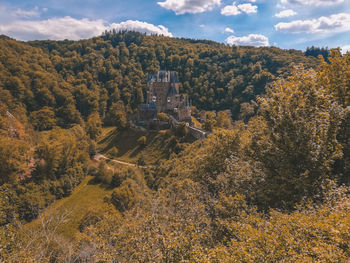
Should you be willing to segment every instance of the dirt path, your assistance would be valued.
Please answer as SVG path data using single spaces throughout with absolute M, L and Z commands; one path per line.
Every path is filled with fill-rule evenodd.
M 94 156 L 93 160 L 100 161 L 98 160 L 103 159 L 117 163 L 129 166 L 142 168 L 146 169 L 144 168 L 156 167 L 153 165 L 142 166 L 135 164 L 126 162 L 114 159 L 107 158 L 107 157 L 102 154 L 98 153 Z

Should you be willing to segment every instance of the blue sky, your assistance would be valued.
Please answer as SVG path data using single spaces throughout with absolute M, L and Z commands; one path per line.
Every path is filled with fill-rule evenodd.
M 239 0 L 233 1 L 229 0 L 59 0 L 0 0 L 0 33 L 21 40 L 46 39 L 75 39 L 88 38 L 101 34 L 104 30 L 113 28 L 134 30 L 151 34 L 163 34 L 169 36 L 212 40 L 233 45 L 275 46 L 286 48 L 304 49 L 309 46 L 343 47 L 343 51 L 350 49 L 350 0 Z

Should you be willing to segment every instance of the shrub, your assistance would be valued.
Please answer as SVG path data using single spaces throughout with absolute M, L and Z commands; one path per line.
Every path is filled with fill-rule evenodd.
M 110 184 L 112 180 L 113 174 L 112 170 L 108 168 L 108 167 L 104 161 L 101 161 L 98 167 L 98 171 L 96 176 L 99 181 L 108 184 Z
M 160 121 L 168 121 L 169 120 L 169 116 L 165 113 L 158 113 L 157 116 Z
M 102 219 L 102 216 L 98 213 L 94 211 L 88 211 L 83 217 L 80 221 L 79 226 L 79 231 L 82 232 L 88 227 L 92 225 L 94 225 Z
M 145 160 L 143 155 L 139 155 L 141 156 L 138 158 L 137 164 L 140 166 L 144 166 L 146 164 L 145 161 Z
M 111 184 L 112 187 L 118 187 L 122 184 L 124 177 L 120 171 L 118 171 L 114 173 L 112 177 Z
M 135 181 L 131 180 L 127 180 L 119 187 L 113 190 L 111 197 L 111 201 L 114 206 L 120 211 L 122 212 L 130 209 L 135 203 L 137 199 L 135 188 L 136 188 Z
M 112 157 L 116 157 L 117 156 L 119 151 L 117 147 L 113 146 L 115 147 L 111 147 L 113 148 L 109 149 L 107 155 L 108 153 L 108 156 L 112 158 Z
M 188 130 L 187 123 L 183 122 L 181 122 L 176 128 L 175 132 L 176 136 L 180 137 L 184 137 L 187 136 L 188 132 Z
M 147 139 L 145 136 L 141 136 L 137 141 L 138 145 L 141 146 L 141 147 L 146 145 Z

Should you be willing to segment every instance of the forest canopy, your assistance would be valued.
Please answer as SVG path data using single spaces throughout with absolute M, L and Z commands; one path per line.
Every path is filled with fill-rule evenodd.
M 273 47 L 230 47 L 226 45 L 208 41 L 197 41 L 156 36 L 148 36 L 133 32 L 106 32 L 102 36 L 87 40 L 75 41 L 46 41 L 20 42 L 5 38 L 0 38 L 0 99 L 10 107 L 22 104 L 32 119 L 35 128 L 39 130 L 48 129 L 55 125 L 67 127 L 73 124 L 80 124 L 96 111 L 103 121 L 110 109 L 121 103 L 127 112 L 136 112 L 143 101 L 146 93 L 146 75 L 162 69 L 170 69 L 178 72 L 181 84 L 180 92 L 189 95 L 195 107 L 206 110 L 231 110 L 233 119 L 241 119 L 251 115 L 248 105 L 254 105 L 256 96 L 264 93 L 266 87 L 279 76 L 291 74 L 291 63 L 302 63 L 307 68 L 316 66 L 316 58 L 307 57 L 299 50 L 284 50 Z M 44 119 L 47 127 L 39 125 Z
M 36 41 L 24 43 L 0 36 L 0 261 L 11 262 L 295 262 L 346 262 L 350 255 L 350 53 L 342 55 L 339 49 L 330 50 L 326 59 L 307 56 L 301 51 L 265 47 L 261 48 L 229 46 L 213 42 L 142 35 L 134 32 L 112 32 L 92 39 L 77 41 Z M 146 75 L 165 68 L 178 71 L 181 82 L 181 92 L 189 95 L 193 102 L 195 116 L 202 110 L 207 110 L 204 126 L 213 132 L 204 140 L 189 140 L 186 123 L 181 123 L 176 129 L 159 132 L 161 143 L 151 136 L 128 127 L 128 116 L 136 112 L 145 95 Z M 116 138 L 108 138 L 112 125 L 118 133 L 134 133 L 134 155 L 156 143 L 167 156 L 148 166 L 143 155 L 132 166 L 114 166 L 109 160 L 93 159 L 100 137 L 113 143 Z M 70 213 L 84 212 L 72 223 L 64 211 L 55 207 L 58 199 L 68 203 L 72 201 L 78 203 Z M 85 204 L 80 200 L 89 195 L 84 189 L 96 189 L 103 194 L 96 209 L 93 202 Z M 115 159 L 123 153 L 125 145 L 112 145 L 105 154 Z M 64 230 L 65 226 L 76 232 L 66 236 Z M 159 119 L 167 120 L 168 115 L 160 114 Z M 87 212 L 82 208 L 92 205 Z M 92 195 L 94 203 L 99 200 Z

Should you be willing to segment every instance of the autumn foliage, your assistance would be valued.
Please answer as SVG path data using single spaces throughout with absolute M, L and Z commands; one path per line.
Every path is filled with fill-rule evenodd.
M 342 56 L 339 50 L 331 50 L 327 61 L 319 60 L 319 67 L 309 68 L 310 59 L 300 58 L 297 52 L 295 58 L 306 65 L 294 65 L 277 75 L 278 68 L 285 68 L 286 62 L 276 62 L 274 56 L 285 54 L 274 48 L 261 49 L 229 47 L 209 42 L 148 37 L 135 33 L 106 32 L 102 37 L 76 42 L 56 42 L 50 41 L 21 44 L 11 40 L 0 40 L 7 50 L 22 49 L 25 54 L 35 54 L 39 67 L 34 70 L 24 56 L 21 60 L 24 74 L 17 74 L 14 57 L 0 52 L 1 64 L 0 99 L 0 261 L 9 262 L 346 262 L 350 257 L 350 199 L 349 195 L 350 111 L 350 53 Z M 182 123 L 172 132 L 174 143 L 183 140 L 177 151 L 170 149 L 169 158 L 160 160 L 153 166 L 142 165 L 143 168 L 114 166 L 109 161 L 88 161 L 104 124 L 116 126 L 120 131 L 127 128 L 127 113 L 133 113 L 142 99 L 142 81 L 144 73 L 166 65 L 178 70 L 185 83 L 182 88 L 192 96 L 197 107 L 208 110 L 204 126 L 213 131 L 207 139 L 193 142 L 185 141 L 188 134 L 186 123 Z M 88 173 L 95 179 L 90 181 L 109 191 L 103 201 L 111 207 L 105 211 L 87 211 L 76 224 L 77 233 L 70 240 L 57 230 L 59 225 L 67 223 L 65 213 L 44 212 L 46 207 L 69 195 Z M 9 123 L 6 112 L 11 112 L 23 127 L 20 137 Z M 153 142 L 139 136 L 138 151 Z M 117 156 L 123 153 L 112 147 L 110 155 Z M 30 228 L 27 223 L 36 219 L 37 227 Z

